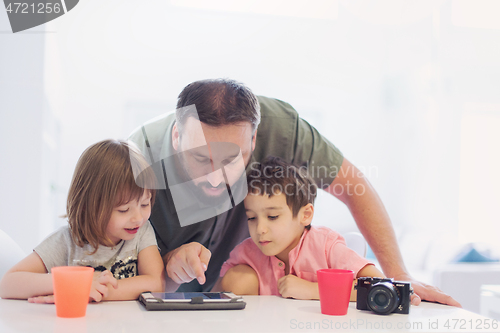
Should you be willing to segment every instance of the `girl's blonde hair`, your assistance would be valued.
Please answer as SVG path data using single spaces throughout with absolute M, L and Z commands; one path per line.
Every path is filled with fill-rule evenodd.
M 133 143 L 121 140 L 105 140 L 92 145 L 84 151 L 77 163 L 69 191 L 67 202 L 67 216 L 73 240 L 81 248 L 87 243 L 94 248 L 93 254 L 97 251 L 99 245 L 114 246 L 113 242 L 106 236 L 106 229 L 114 208 L 122 205 L 132 200 L 139 200 L 147 190 L 151 192 L 151 205 L 153 205 L 155 198 L 156 179 L 153 171 L 139 150 Z

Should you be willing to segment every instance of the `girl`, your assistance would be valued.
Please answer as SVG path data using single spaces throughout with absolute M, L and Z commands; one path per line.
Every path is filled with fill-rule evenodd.
M 92 266 L 95 270 L 90 299 L 99 302 L 103 300 L 136 300 L 142 291 L 164 291 L 164 266 L 157 247 L 154 231 L 148 220 L 155 197 L 155 175 L 138 149 L 127 141 L 106 140 L 95 144 L 84 151 L 77 164 L 68 195 L 67 210 L 68 225 L 56 231 L 35 248 L 33 252 L 9 270 L 0 282 L 0 298 L 28 299 L 32 303 L 53 303 L 52 277 L 49 273 L 52 267 L 72 265 Z

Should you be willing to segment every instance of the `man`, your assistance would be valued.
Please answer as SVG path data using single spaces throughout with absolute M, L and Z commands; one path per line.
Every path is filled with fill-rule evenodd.
M 154 166 L 160 179 L 167 179 L 161 186 L 150 219 L 156 232 L 159 245 L 170 282 L 168 289 L 175 290 L 180 283 L 179 291 L 209 291 L 216 281 L 222 264 L 236 245 L 249 236 L 242 199 L 247 192 L 241 193 L 240 180 L 253 161 L 260 161 L 269 155 L 278 156 L 296 165 L 308 167 L 318 186 L 336 197 L 348 206 L 359 228 L 376 255 L 386 275 L 397 280 L 411 281 L 417 297 L 413 297 L 412 304 L 420 304 L 420 297 L 425 300 L 460 306 L 454 299 L 435 288 L 413 280 L 405 268 L 388 214 L 373 187 L 357 168 L 342 156 L 341 152 L 313 127 L 299 117 L 296 111 L 287 103 L 274 99 L 256 96 L 244 85 L 229 79 L 194 81 L 179 94 L 176 114 L 154 119 L 132 133 L 130 140 L 135 141 Z

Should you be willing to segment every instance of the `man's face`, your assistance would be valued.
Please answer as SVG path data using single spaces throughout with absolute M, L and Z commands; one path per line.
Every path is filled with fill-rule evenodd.
M 215 127 L 204 124 L 190 116 L 182 127 L 182 134 L 175 124 L 172 135 L 174 149 L 179 153 L 179 157 L 191 181 L 209 202 L 222 196 L 227 192 L 226 184 L 233 186 L 244 174 L 246 165 L 248 164 L 252 153 L 255 147 L 255 136 L 250 123 L 245 122 Z

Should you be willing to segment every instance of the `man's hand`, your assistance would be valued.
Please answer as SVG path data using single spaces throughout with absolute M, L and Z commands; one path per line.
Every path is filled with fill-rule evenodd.
M 319 294 L 318 283 L 316 283 L 304 280 L 296 276 L 290 274 L 286 275 L 278 280 L 278 288 L 279 292 L 284 298 L 307 299 L 319 299 Z
M 411 285 L 414 290 L 414 294 L 412 295 L 411 302 L 412 305 L 419 305 L 422 300 L 431 302 L 435 302 L 451 306 L 462 307 L 461 304 L 454 299 L 450 296 L 446 294 L 439 289 L 433 286 L 414 280 L 411 276 L 407 275 L 401 275 L 394 277 L 394 281 L 404 281 L 411 282 Z
M 107 270 L 100 272 L 94 272 L 93 280 L 91 288 L 89 301 L 99 302 L 108 295 L 108 284 L 111 284 L 116 290 L 118 287 L 118 282 L 113 276 L 111 272 Z
M 166 269 L 168 276 L 176 283 L 180 284 L 189 282 L 196 278 L 200 284 L 204 284 L 206 281 L 205 274 L 204 274 L 207 269 L 211 256 L 211 252 L 201 244 L 196 242 L 192 242 L 181 246 L 178 248 L 171 251 L 165 255 Z

